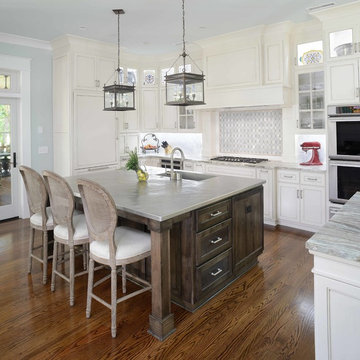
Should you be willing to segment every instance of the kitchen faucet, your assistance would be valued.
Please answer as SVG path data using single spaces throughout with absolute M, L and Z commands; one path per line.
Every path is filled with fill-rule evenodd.
M 174 159 L 174 154 L 177 150 L 180 152 L 181 156 L 182 164 L 185 159 L 185 158 L 184 154 L 181 148 L 177 147 L 174 147 L 172 151 L 170 157 L 171 165 L 170 178 L 173 180 L 181 180 L 181 173 L 175 173 L 174 170 L 174 165 L 173 163 Z

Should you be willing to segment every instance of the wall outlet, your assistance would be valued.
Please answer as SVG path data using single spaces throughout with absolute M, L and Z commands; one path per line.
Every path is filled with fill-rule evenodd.
M 38 149 L 38 154 L 47 154 L 48 152 L 48 146 L 39 146 Z

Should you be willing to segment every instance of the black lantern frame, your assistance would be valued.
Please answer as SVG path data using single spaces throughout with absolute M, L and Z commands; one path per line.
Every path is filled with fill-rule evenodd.
M 121 84 L 120 53 L 120 15 L 125 14 L 125 11 L 122 9 L 116 9 L 112 11 L 118 16 L 118 66 L 115 71 L 116 75 L 115 77 L 116 79 L 113 84 L 109 85 L 104 84 L 103 90 L 104 92 L 104 111 L 122 111 L 135 110 L 135 85 L 129 85 Z
M 175 61 L 173 65 L 177 62 L 180 57 L 182 57 L 182 67 L 183 71 L 178 73 L 168 75 L 168 72 L 171 71 L 172 67 L 170 67 L 165 76 L 165 81 L 166 105 L 176 106 L 205 105 L 204 90 L 204 83 L 205 77 L 202 71 L 196 64 L 194 60 L 186 53 L 185 46 L 185 13 L 184 0 L 182 0 L 182 10 L 183 32 L 183 51 Z M 201 74 L 196 73 L 186 72 L 186 57 L 190 58 L 196 67 L 200 70 Z

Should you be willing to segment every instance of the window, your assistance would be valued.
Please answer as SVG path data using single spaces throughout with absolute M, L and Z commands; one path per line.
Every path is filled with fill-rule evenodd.
M 311 42 L 300 44 L 297 47 L 297 51 L 298 57 L 297 62 L 298 66 L 323 63 L 323 42 L 321 41 L 314 41 L 316 42 Z
M 169 68 L 161 69 L 161 75 L 162 83 L 164 86 L 165 82 L 165 75 L 169 75 L 174 74 L 174 68 L 172 67 L 173 68 Z
M 11 75 L 5 74 L 0 74 L 0 89 L 5 90 L 11 89 Z
M 127 81 L 129 85 L 133 85 L 133 84 L 135 85 L 137 81 L 137 71 L 136 69 L 132 69 L 128 68 L 127 71 Z
M 155 77 L 156 73 L 155 70 L 144 70 L 143 74 L 144 76 L 144 85 L 155 85 Z
M 180 106 L 179 109 L 179 128 L 182 129 L 195 129 L 195 125 L 194 112 L 193 110 L 183 106 Z
M 335 57 L 347 55 L 351 55 L 353 52 L 353 46 L 352 41 L 353 43 L 352 34 L 352 29 L 345 29 L 347 30 L 336 31 L 338 32 L 333 32 L 329 34 L 330 48 L 330 57 Z

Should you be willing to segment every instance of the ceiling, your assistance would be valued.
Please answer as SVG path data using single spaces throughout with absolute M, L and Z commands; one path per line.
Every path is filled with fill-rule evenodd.
M 66 33 L 108 42 L 117 43 L 117 19 L 112 9 L 123 8 L 126 13 L 120 17 L 121 31 L 121 46 L 132 52 L 140 54 L 153 54 L 171 52 L 180 49 L 182 38 L 182 19 L 181 0 L 0 0 L 0 32 L 13 34 L 48 41 Z M 354 1 L 352 0 L 204 0 L 185 0 L 186 40 L 190 42 L 262 24 L 269 24 L 289 20 L 295 22 L 300 22 L 311 19 L 306 9 L 334 1 L 338 5 Z

